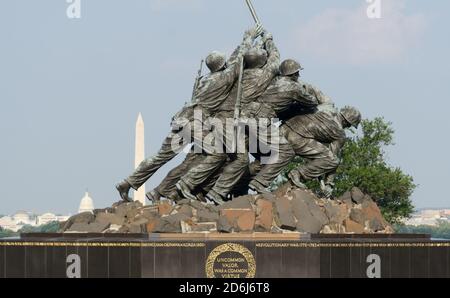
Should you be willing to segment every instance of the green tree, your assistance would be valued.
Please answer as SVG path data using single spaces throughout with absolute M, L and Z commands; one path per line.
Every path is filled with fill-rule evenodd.
M 28 225 L 22 227 L 19 231 L 19 233 L 56 233 L 59 229 L 59 222 L 55 221 L 54 222 L 50 222 L 44 225 L 39 226 L 35 227 Z
M 439 220 L 437 226 L 431 226 L 425 225 L 417 226 L 397 225 L 395 228 L 396 232 L 400 233 L 413 234 L 430 234 L 433 238 L 444 239 L 450 239 L 450 221 Z
M 58 221 L 54 221 L 52 222 L 51 222 L 41 226 L 40 228 L 40 232 L 45 233 L 55 233 L 59 231 L 60 227 L 60 223 Z
M 36 227 L 29 225 L 25 225 L 17 232 L 20 233 L 30 233 L 37 232 L 37 227 Z
M 60 227 L 60 223 L 56 221 L 48 223 L 47 224 L 35 227 L 30 225 L 26 225 L 21 228 L 18 232 L 14 232 L 9 230 L 4 229 L 0 226 L 0 238 L 11 237 L 17 236 L 21 233 L 54 233 L 58 232 Z
M 404 173 L 400 168 L 390 166 L 386 161 L 386 157 L 384 149 L 387 146 L 394 145 L 393 139 L 394 135 L 394 131 L 390 122 L 386 122 L 383 118 L 375 118 L 374 120 L 362 120 L 362 134 L 354 133 L 352 137 L 349 137 L 342 151 L 341 164 L 336 173 L 334 196 L 339 197 L 347 191 L 354 187 L 358 187 L 365 193 L 370 195 L 377 203 L 381 209 L 386 219 L 393 224 L 401 222 L 402 219 L 410 217 L 414 209 L 410 198 L 416 186 L 411 176 Z M 282 178 L 278 180 L 276 186 L 287 180 L 287 173 L 304 161 L 300 158 L 296 158 L 284 173 Z M 307 184 L 312 189 L 318 191 L 319 186 L 317 180 Z
M 17 233 L 15 233 L 12 231 L 5 229 L 4 230 L 1 226 L 0 229 L 0 238 L 4 238 L 9 237 L 17 236 Z

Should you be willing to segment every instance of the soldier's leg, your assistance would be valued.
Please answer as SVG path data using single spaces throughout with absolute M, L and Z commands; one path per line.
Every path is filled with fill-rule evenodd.
M 256 158 L 249 166 L 249 176 L 252 178 L 256 177 L 262 169 L 263 167 L 259 158 Z
M 250 161 L 249 154 L 251 140 L 253 142 L 256 138 L 250 137 L 254 127 L 250 125 L 246 125 L 239 128 L 236 136 L 237 142 L 235 150 L 236 153 L 229 154 L 230 162 L 223 170 L 222 174 L 217 181 L 212 190 L 208 193 L 207 197 L 219 204 L 221 204 L 239 183 L 247 173 L 248 174 Z M 226 141 L 228 145 L 230 140 Z
M 201 162 L 192 167 L 187 168 L 180 180 L 176 186 L 185 198 L 191 199 L 195 199 L 194 191 L 211 178 L 224 164 L 227 160 L 228 157 L 226 153 L 222 152 L 212 144 L 205 142 L 202 147 L 205 156 Z M 222 139 L 223 135 L 214 129 L 214 137 L 212 138 L 212 142 Z
M 232 160 L 223 170 L 222 174 L 217 181 L 212 190 L 208 193 L 208 197 L 214 201 L 219 204 L 225 200 L 228 195 L 238 183 L 242 178 L 248 169 L 249 163 L 249 157 L 248 153 L 239 153 L 234 155 L 233 153 Z
M 194 166 L 200 163 L 204 157 L 200 154 L 196 154 L 191 151 L 186 157 L 184 161 L 178 166 L 171 170 L 159 185 L 155 189 L 155 191 L 164 197 L 171 199 L 175 199 L 177 191 L 176 188 L 176 184 L 189 168 Z
M 220 177 L 223 172 L 223 168 L 227 166 L 230 162 L 230 161 L 227 156 L 227 161 L 223 164 L 224 165 L 212 175 L 201 185 L 196 189 L 196 191 L 204 193 L 206 195 L 214 186 L 217 181 Z
M 224 113 L 213 120 L 213 127 L 214 127 L 209 135 L 204 135 L 203 139 L 202 148 L 206 156 L 198 165 L 189 169 L 182 177 L 177 185 L 178 190 L 182 193 L 184 197 L 191 199 L 195 199 L 193 194 L 195 190 L 202 186 L 206 182 L 216 173 L 221 169 L 227 160 L 228 156 L 224 149 L 224 148 L 227 143 L 228 133 L 226 125 L 227 113 Z
M 116 185 L 116 189 L 118 190 L 121 197 L 124 201 L 133 201 L 129 196 L 130 187 L 137 190 L 158 170 L 164 165 L 175 157 L 178 153 L 182 146 L 177 147 L 173 148 L 173 143 L 176 133 L 172 132 L 166 137 L 160 149 L 156 155 L 143 161 L 134 172 L 134 173 L 124 180 Z
M 149 179 L 163 166 L 177 156 L 178 152 L 175 151 L 172 147 L 172 143 L 175 133 L 171 132 L 168 136 L 163 143 L 160 149 L 157 154 L 152 157 L 148 158 L 141 163 L 134 172 L 129 177 L 125 179 L 130 185 L 133 189 L 137 190 Z
M 262 166 L 259 159 L 257 159 L 251 163 L 250 164 L 247 171 L 246 172 L 238 183 L 233 189 L 231 193 L 232 197 L 237 197 L 245 195 L 247 195 L 249 191 L 250 187 L 249 188 L 250 183 L 258 174 L 262 169 Z
M 261 193 L 268 192 L 267 189 L 270 185 L 279 175 L 286 166 L 292 161 L 295 156 L 295 153 L 291 145 L 277 127 L 270 126 L 266 131 L 262 131 L 258 135 L 258 141 L 261 148 L 270 155 L 263 161 L 262 168 L 250 183 L 250 188 L 255 191 Z
M 303 152 L 299 155 L 308 159 L 306 163 L 298 167 L 297 169 L 301 176 L 308 180 L 310 180 L 321 177 L 323 175 L 335 171 L 339 165 L 339 160 L 327 146 L 317 141 L 310 139 L 307 143 L 303 148 Z
M 210 154 L 205 157 L 198 165 L 187 170 L 181 178 L 181 181 L 187 185 L 191 191 L 206 182 L 208 178 L 209 178 L 215 173 L 223 166 L 227 159 L 227 154 L 223 153 L 218 153 L 216 154 Z
M 249 190 L 249 184 L 252 179 L 257 175 L 262 168 L 260 161 L 257 159 L 250 164 L 247 170 L 239 182 L 235 186 L 230 194 L 233 197 L 237 197 L 247 195 Z M 228 160 L 224 165 L 224 167 L 220 169 L 203 184 L 199 189 L 202 193 L 207 194 L 213 188 L 217 181 L 223 173 L 223 169 L 232 161 Z
M 296 169 L 292 171 L 292 174 L 297 176 L 306 181 L 321 177 L 323 175 L 335 171 L 339 164 L 339 160 L 326 144 L 323 144 L 313 139 L 304 138 L 292 131 L 287 133 L 287 137 L 293 147 L 296 154 L 306 159 L 306 163 L 301 165 Z

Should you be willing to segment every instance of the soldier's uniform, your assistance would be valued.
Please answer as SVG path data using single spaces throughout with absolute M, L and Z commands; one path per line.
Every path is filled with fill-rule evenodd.
M 125 180 L 130 184 L 133 189 L 137 190 L 163 166 L 178 155 L 184 148 L 187 145 L 185 141 L 181 140 L 179 132 L 185 129 L 193 130 L 193 117 L 194 105 L 188 105 L 181 110 L 174 118 L 172 124 L 172 131 L 167 136 L 158 152 L 153 156 L 142 161 L 135 171 Z M 189 140 L 190 144 L 193 140 Z M 192 131 L 190 136 L 193 136 Z
M 260 118 L 272 119 L 285 112 L 295 104 L 305 108 L 312 108 L 318 105 L 318 101 L 316 97 L 307 92 L 303 84 L 286 76 L 279 76 L 273 80 L 271 84 L 260 98 L 256 102 L 252 102 L 248 104 L 243 113 L 251 118 L 262 119 Z M 268 141 L 260 138 L 259 141 L 269 145 L 272 150 L 278 150 L 275 162 L 270 162 L 263 166 L 261 170 L 252 181 L 255 181 L 265 188 L 269 187 L 273 180 L 280 174 L 283 169 L 292 159 L 295 155 L 289 143 L 284 136 L 277 131 L 277 135 L 271 135 L 271 130 L 268 130 Z M 277 146 L 270 146 L 274 144 Z
M 229 95 L 239 75 L 239 71 L 241 67 L 242 55 L 252 46 L 252 34 L 249 30 L 245 35 L 242 43 L 233 53 L 227 63 L 227 67 L 223 70 L 213 72 L 201 79 L 198 86 L 194 92 L 195 103 L 192 109 L 201 109 L 202 113 L 203 119 L 194 119 L 203 122 L 205 119 L 216 113 L 218 109 Z M 179 153 L 171 152 L 170 146 L 173 141 L 174 136 L 169 135 L 157 155 L 144 161 L 132 175 L 126 179 L 134 189 L 139 188 L 146 181 L 163 165 L 175 157 Z M 200 157 L 192 152 L 190 152 L 182 164 L 171 171 L 162 182 L 155 190 L 161 195 L 166 196 L 173 192 L 175 183 L 178 182 L 180 175 L 184 173 L 198 161 Z M 208 134 L 204 131 L 200 132 L 201 140 L 193 139 L 199 133 L 194 130 L 194 120 L 192 111 L 189 119 L 192 131 L 191 134 L 192 139 L 191 142 L 197 143 L 200 148 L 203 144 L 204 137 Z
M 336 115 L 323 111 L 319 111 L 313 114 L 298 115 L 286 121 L 282 126 L 282 130 L 297 155 L 308 160 L 305 164 L 300 165 L 296 170 L 300 175 L 303 181 L 311 180 L 333 172 L 336 170 L 340 162 L 338 155 L 346 139 L 344 128 Z
M 269 152 L 269 158 L 260 152 L 252 152 L 259 160 L 258 169 L 257 174 L 251 178 L 250 185 L 257 186 L 256 191 L 264 191 L 289 163 L 295 155 L 294 151 L 289 143 L 274 124 L 269 121 L 287 110 L 295 103 L 308 108 L 314 107 L 319 103 L 313 95 L 309 94 L 302 84 L 288 76 L 280 76 L 273 79 L 268 87 L 261 93 L 254 92 L 251 96 L 244 97 L 243 102 L 242 119 L 267 119 L 268 127 L 261 127 L 256 131 L 250 131 L 250 135 L 253 133 L 258 143 L 258 149 L 264 152 Z M 246 162 L 238 162 L 232 163 L 224 169 L 223 175 L 221 176 L 212 190 L 213 195 L 216 193 L 223 197 L 232 190 L 237 184 L 244 185 L 249 183 L 241 181 L 243 172 L 248 171 L 248 154 L 237 154 L 243 159 L 247 158 Z M 250 82 L 243 86 L 253 86 L 258 85 L 258 82 L 252 82 L 253 76 L 246 76 Z M 246 135 L 246 148 L 248 148 L 249 135 Z M 254 88 L 248 88 L 248 91 L 254 91 Z M 244 189 L 241 186 L 236 188 Z
M 285 121 L 282 127 L 282 131 L 294 149 L 296 155 L 305 158 L 307 162 L 292 171 L 297 173 L 302 181 L 310 180 L 334 173 L 340 163 L 339 154 L 346 140 L 345 129 L 342 124 L 340 113 L 330 98 L 317 88 L 309 84 L 304 84 L 307 91 L 318 99 L 319 103 L 315 112 L 293 116 L 293 117 Z
M 312 85 L 304 85 L 309 92 L 315 95 L 319 101 L 319 105 L 314 112 L 295 115 L 288 119 L 282 126 L 282 130 L 294 149 L 297 155 L 304 158 L 307 161 L 289 173 L 289 178 L 297 187 L 306 188 L 305 182 L 312 179 L 320 178 L 322 194 L 326 197 L 331 197 L 333 191 L 335 174 L 340 162 L 339 156 L 346 140 L 345 129 L 351 127 L 358 128 L 362 117 L 360 112 L 355 108 L 347 106 L 340 110 L 337 110 L 332 100 Z
M 191 131 L 191 142 L 199 141 L 201 145 L 202 140 L 195 140 L 194 137 L 199 133 L 194 131 L 194 116 L 193 109 L 201 109 L 203 117 L 207 117 L 215 113 L 219 107 L 228 96 L 238 77 L 241 66 L 242 56 L 251 46 L 253 41 L 251 31 L 247 31 L 241 44 L 233 53 L 227 63 L 228 67 L 223 70 L 218 70 L 202 78 L 194 92 L 194 96 L 196 103 L 185 108 L 182 112 L 178 114 L 178 117 L 184 117 L 188 119 Z M 156 155 L 143 161 L 138 167 L 132 175 L 125 179 L 133 189 L 137 190 L 158 170 L 165 164 L 174 158 L 181 150 L 173 150 L 174 139 L 178 136 L 178 131 L 172 131 L 165 140 L 161 148 Z M 188 156 L 185 162 L 189 164 L 194 160 L 193 156 Z M 167 181 L 172 181 L 170 178 L 177 175 L 172 175 Z M 205 136 L 204 132 L 201 132 L 201 137 Z M 164 192 L 164 186 L 159 189 Z M 220 65 L 218 67 L 222 67 L 226 64 Z
M 180 177 L 182 182 L 189 187 L 191 191 L 203 184 L 208 182 L 214 173 L 223 167 L 228 157 L 227 150 L 231 150 L 233 139 L 229 136 L 233 137 L 227 131 L 226 127 L 220 125 L 214 126 L 211 129 L 214 135 L 214 141 L 219 140 L 219 144 L 222 144 L 220 150 L 216 150 L 214 145 L 211 151 L 206 149 L 204 152 L 204 157 L 200 162 L 193 166 Z M 237 85 L 236 83 L 228 97 L 219 108 L 219 112 L 215 114 L 214 119 L 219 122 L 217 124 L 223 123 L 224 125 L 234 117 L 234 105 L 237 95 Z
M 204 155 L 195 153 L 191 150 L 187 155 L 184 161 L 179 165 L 170 171 L 157 187 L 156 186 L 155 191 L 160 195 L 167 198 L 174 200 L 178 200 L 178 194 L 176 188 L 176 183 L 180 180 L 181 176 L 185 174 L 189 169 L 189 168 L 198 164 L 204 159 Z
M 185 175 L 180 179 L 184 184 L 188 186 L 191 191 L 202 184 L 224 165 L 229 157 L 232 161 L 223 170 L 222 174 L 211 191 L 217 192 L 224 199 L 234 186 L 242 177 L 248 167 L 249 161 L 248 152 L 242 153 L 230 153 L 230 146 L 233 142 L 234 135 L 225 129 L 220 133 L 216 131 L 215 137 L 220 139 L 225 145 L 225 149 L 229 152 L 209 152 L 204 160 L 198 166 L 194 167 Z M 266 64 L 262 68 L 245 69 L 243 74 L 242 83 L 242 100 L 241 104 L 245 105 L 261 96 L 276 75 L 278 71 L 280 57 L 279 52 L 272 39 L 265 40 L 265 48 L 268 54 L 268 59 Z M 235 107 L 238 90 L 238 84 L 236 84 L 229 96 L 220 107 L 218 112 L 215 116 L 216 119 L 220 120 L 225 124 L 227 119 L 229 120 L 234 118 Z

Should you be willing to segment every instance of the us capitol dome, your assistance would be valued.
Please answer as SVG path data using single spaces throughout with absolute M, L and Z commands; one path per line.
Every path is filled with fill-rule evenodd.
M 94 204 L 92 199 L 89 194 L 89 192 L 86 192 L 80 203 L 79 210 L 78 212 L 80 213 L 87 212 L 92 212 L 94 209 Z

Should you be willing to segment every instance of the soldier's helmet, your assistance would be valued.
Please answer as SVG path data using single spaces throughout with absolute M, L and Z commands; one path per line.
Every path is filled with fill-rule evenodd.
M 358 128 L 359 125 L 362 119 L 362 115 L 361 115 L 360 111 L 353 107 L 347 106 L 343 108 L 342 108 L 340 112 L 341 114 L 348 123 L 352 126 L 356 128 Z
M 251 69 L 254 68 L 260 68 L 264 66 L 267 62 L 268 58 L 268 54 L 266 50 L 259 48 L 255 47 L 251 49 L 244 55 L 244 59 L 246 67 Z
M 289 76 L 294 74 L 302 70 L 304 70 L 303 69 L 300 63 L 292 59 L 288 59 L 284 61 L 283 61 L 280 66 L 280 71 L 281 75 L 285 76 Z
M 221 53 L 217 51 L 213 51 L 207 56 L 206 60 L 206 64 L 212 73 L 216 72 L 220 70 L 225 66 L 226 62 L 226 58 L 225 54 Z

